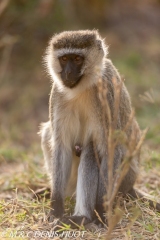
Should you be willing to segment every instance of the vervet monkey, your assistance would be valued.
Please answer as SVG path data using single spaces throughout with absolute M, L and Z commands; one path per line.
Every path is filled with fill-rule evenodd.
M 114 100 L 115 92 L 113 79 L 121 85 L 121 90 L 117 115 L 116 129 L 120 130 L 124 129 L 128 122 L 132 111 L 130 97 L 126 88 L 120 77 L 119 73 L 107 57 L 107 47 L 97 31 L 86 31 L 68 31 L 55 35 L 50 41 L 45 59 L 48 71 L 51 76 L 53 81 L 49 105 L 49 122 L 42 124 L 41 133 L 42 147 L 47 168 L 51 181 L 51 201 L 50 222 L 55 218 L 63 219 L 64 207 L 64 199 L 68 191 L 71 194 L 76 188 L 76 201 L 75 210 L 73 216 L 66 218 L 66 222 L 70 219 L 78 224 L 91 222 L 94 218 L 94 211 L 95 209 L 103 220 L 103 198 L 107 190 L 103 179 L 100 172 L 104 175 L 107 184 L 108 170 L 107 164 L 108 156 L 104 126 L 108 130 L 108 118 L 106 114 L 104 122 L 102 103 L 99 96 L 99 88 L 98 83 L 100 78 L 107 89 L 106 100 L 109 106 L 112 120 L 114 120 L 114 113 L 115 104 Z M 138 171 L 139 154 L 137 154 L 130 163 L 129 171 L 124 178 L 119 188 L 119 192 L 126 194 L 136 195 L 133 187 Z M 116 172 L 125 156 L 126 150 L 123 144 L 117 144 L 114 151 L 113 173 Z M 129 127 L 125 130 L 127 137 L 134 135 L 135 142 L 137 145 L 141 134 L 137 121 L 133 118 Z M 95 151 L 98 155 L 100 166 L 98 166 Z

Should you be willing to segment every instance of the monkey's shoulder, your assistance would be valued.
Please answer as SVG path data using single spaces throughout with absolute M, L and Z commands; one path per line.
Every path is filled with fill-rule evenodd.
M 115 79 L 119 82 L 121 81 L 121 79 L 120 75 L 118 71 L 111 60 L 107 58 L 105 58 L 104 63 L 104 67 L 102 75 L 103 80 L 105 81 L 112 82 L 114 78 Z

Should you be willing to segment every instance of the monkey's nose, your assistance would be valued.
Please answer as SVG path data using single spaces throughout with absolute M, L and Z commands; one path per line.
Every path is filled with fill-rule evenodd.
M 70 74 L 71 76 L 71 71 L 67 71 L 66 74 L 66 80 L 69 80 Z

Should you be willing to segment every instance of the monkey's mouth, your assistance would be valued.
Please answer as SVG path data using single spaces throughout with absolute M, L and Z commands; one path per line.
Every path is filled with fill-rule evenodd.
M 72 89 L 73 88 L 77 86 L 81 79 L 82 79 L 83 75 L 80 76 L 76 79 L 71 80 L 73 79 L 69 79 L 67 80 L 68 79 L 63 80 L 63 84 L 67 87 Z

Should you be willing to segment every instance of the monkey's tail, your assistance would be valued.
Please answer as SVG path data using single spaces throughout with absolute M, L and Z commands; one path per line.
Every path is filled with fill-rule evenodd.
M 136 199 L 142 198 L 140 199 L 144 200 L 147 200 L 149 202 L 149 206 L 155 209 L 159 212 L 160 212 L 160 203 L 156 202 L 153 200 L 148 199 L 145 195 L 146 194 L 144 194 L 137 190 L 133 188 L 128 192 L 128 195 Z

